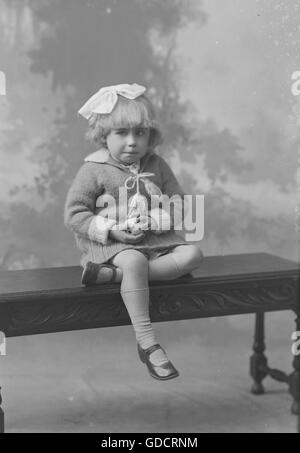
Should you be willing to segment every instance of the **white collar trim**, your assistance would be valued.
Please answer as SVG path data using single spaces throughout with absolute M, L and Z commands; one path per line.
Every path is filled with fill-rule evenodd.
M 105 163 L 108 161 L 110 155 L 109 154 L 108 150 L 104 148 L 101 149 L 93 153 L 88 155 L 84 160 L 86 162 Z

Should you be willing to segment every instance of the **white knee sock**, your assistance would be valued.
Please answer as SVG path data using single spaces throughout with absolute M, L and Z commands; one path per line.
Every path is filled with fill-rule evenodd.
M 157 343 L 150 319 L 149 312 L 149 288 L 138 288 L 140 289 L 126 290 L 121 290 L 121 295 L 130 317 L 135 333 L 137 341 L 143 349 L 147 349 Z M 162 350 L 157 350 L 151 354 L 151 362 L 157 365 L 159 365 L 167 360 L 167 357 Z
M 141 289 L 127 290 L 123 290 L 120 292 L 130 317 L 136 336 L 137 341 L 144 350 L 148 348 L 156 343 L 156 341 L 153 329 L 151 325 L 149 314 L 149 288 L 139 288 Z
M 175 257 L 173 253 L 168 254 L 153 260 L 149 262 L 149 280 L 153 281 L 154 280 L 170 280 L 175 279 L 183 275 L 186 271 L 182 269 Z

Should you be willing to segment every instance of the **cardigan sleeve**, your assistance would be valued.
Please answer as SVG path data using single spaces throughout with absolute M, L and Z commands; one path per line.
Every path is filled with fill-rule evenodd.
M 185 194 L 176 177 L 170 167 L 162 157 L 158 156 L 160 169 L 162 180 L 162 193 L 172 199 L 171 204 L 168 204 L 167 209 L 161 208 L 155 208 L 150 211 L 149 216 L 155 221 L 158 226 L 157 231 L 153 232 L 159 234 L 164 231 L 169 231 L 177 228 L 181 230 L 184 218 L 187 212 L 187 207 L 184 202 L 184 196 Z
M 96 172 L 94 170 L 94 164 L 90 163 L 85 163 L 79 170 L 68 192 L 66 199 L 64 211 L 64 223 L 66 227 L 76 234 L 87 239 L 105 244 L 107 243 L 109 232 L 116 221 L 112 219 L 106 218 L 100 215 L 95 215 L 96 201 L 97 197 L 104 191 L 104 187 L 99 185 Z

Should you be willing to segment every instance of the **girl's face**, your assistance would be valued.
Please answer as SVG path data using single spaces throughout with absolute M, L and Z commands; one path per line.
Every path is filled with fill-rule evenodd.
M 141 126 L 137 126 L 132 128 L 124 128 L 112 129 L 106 137 L 107 148 L 114 159 L 126 165 L 129 165 L 138 161 L 147 153 L 150 134 L 150 129 Z

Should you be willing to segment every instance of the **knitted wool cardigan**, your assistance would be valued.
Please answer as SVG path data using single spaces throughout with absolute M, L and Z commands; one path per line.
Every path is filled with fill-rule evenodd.
M 64 218 L 65 226 L 74 233 L 77 245 L 82 254 L 80 263 L 84 267 L 88 260 L 97 263 L 104 263 L 121 251 L 127 249 L 135 249 L 142 250 L 172 248 L 177 245 L 187 244 L 185 240 L 174 231 L 174 211 L 169 212 L 157 206 L 153 208 L 153 201 L 145 189 L 144 184 L 140 184 L 140 193 L 146 197 L 149 208 L 148 215 L 153 218 L 160 227 L 157 231 L 150 230 L 146 232 L 145 238 L 137 244 L 127 244 L 115 241 L 109 237 L 109 231 L 115 225 L 125 220 L 124 216 L 128 212 L 120 202 L 120 193 L 119 188 L 123 187 L 128 177 L 134 176 L 129 167 L 119 163 L 112 158 L 106 149 L 102 149 L 85 157 L 85 162 L 79 170 L 68 192 L 65 205 Z M 167 196 L 179 195 L 179 200 L 183 200 L 184 193 L 171 169 L 162 157 L 150 150 L 140 161 L 140 172 L 147 172 L 154 173 L 149 179 Z M 112 217 L 112 210 L 106 208 L 104 201 L 108 195 L 113 197 L 116 203 L 116 209 Z M 133 186 L 127 190 L 128 200 L 137 192 Z M 183 221 L 184 211 L 182 202 L 181 211 Z M 166 232 L 166 225 L 170 226 Z

